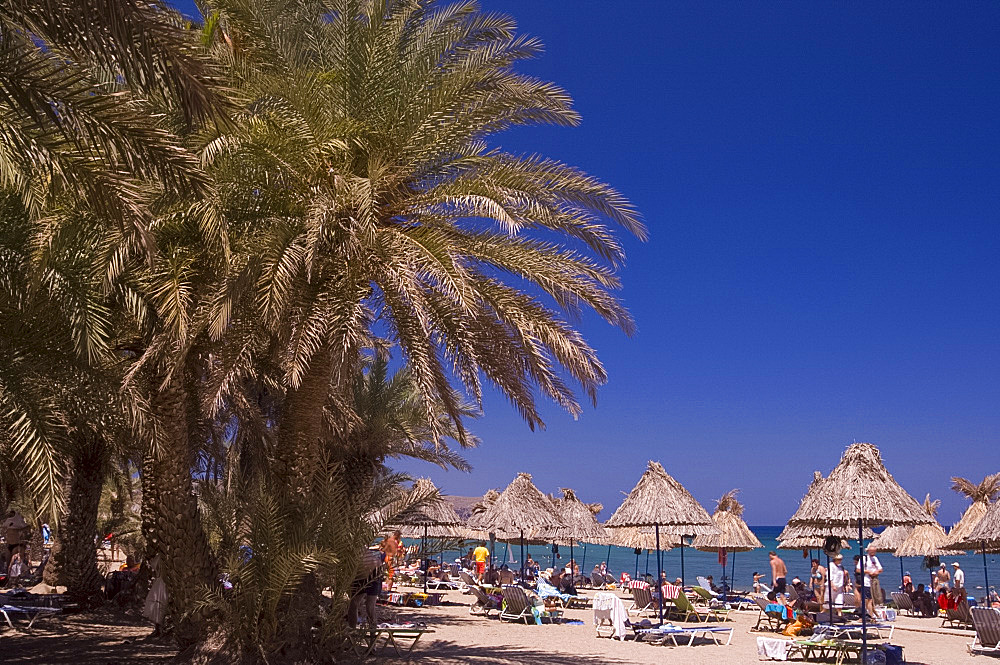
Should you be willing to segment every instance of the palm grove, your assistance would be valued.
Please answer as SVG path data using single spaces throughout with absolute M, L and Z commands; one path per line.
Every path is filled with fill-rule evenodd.
M 465 469 L 456 448 L 477 444 L 464 422 L 479 410 L 484 383 L 499 389 L 531 428 L 542 424 L 535 399 L 547 398 L 576 414 L 579 391 L 592 400 L 606 376 L 597 356 L 570 322 L 588 308 L 629 334 L 634 324 L 614 294 L 624 253 L 614 227 L 643 238 L 645 231 L 632 205 L 608 185 L 551 158 L 504 153 L 494 135 L 512 126 L 577 123 L 569 96 L 557 86 L 517 72 L 515 65 L 540 53 L 539 42 L 516 34 L 513 21 L 468 2 L 291 0 L 223 0 L 202 5 L 203 22 L 194 26 L 159 4 L 121 0 L 4 0 L 0 5 L 0 435 L 0 500 L 26 507 L 56 527 L 56 546 L 45 575 L 86 599 L 100 586 L 94 543 L 103 488 L 115 486 L 119 514 L 130 482 L 141 487 L 141 557 L 159 557 L 170 600 L 170 622 L 181 646 L 197 645 L 212 633 L 248 661 L 328 647 L 342 626 L 342 603 L 360 552 L 387 519 L 421 497 L 405 492 L 385 460 L 402 455 Z M 321 609 L 318 593 L 330 587 L 334 606 Z M 220 575 L 229 575 L 233 590 L 219 587 Z

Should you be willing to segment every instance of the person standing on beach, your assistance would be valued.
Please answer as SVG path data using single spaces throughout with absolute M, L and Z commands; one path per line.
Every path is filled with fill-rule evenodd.
M 827 586 L 826 581 L 827 572 L 825 568 L 821 566 L 819 560 L 814 558 L 811 561 L 810 587 L 814 594 L 817 601 L 822 604 Z
M 882 566 L 876 555 L 877 549 L 873 544 L 869 544 L 864 564 L 865 572 L 865 585 L 870 588 L 871 594 L 872 606 L 884 604 L 879 580 L 879 576 L 883 570 Z
M 398 530 L 383 539 L 379 546 L 379 550 L 384 554 L 386 570 L 386 590 L 391 591 L 393 586 L 394 570 L 397 563 L 397 559 L 401 558 L 401 532 Z
M 489 557 L 489 551 L 482 543 L 473 551 L 472 555 L 475 565 L 475 572 L 478 580 L 481 582 L 485 574 L 486 562 Z
M 833 603 L 839 607 L 843 607 L 845 593 L 849 592 L 850 588 L 850 578 L 846 570 L 842 564 L 843 558 L 843 554 L 837 553 L 834 558 L 829 571 L 830 583 L 832 587 Z
M 786 586 L 787 568 L 785 563 L 774 551 L 770 551 L 769 556 L 772 575 L 773 589 L 775 593 L 786 593 L 787 588 Z
M 960 564 L 957 562 L 953 562 L 952 565 L 954 569 L 954 576 L 953 574 L 954 586 L 956 588 L 965 588 L 965 578 L 964 571 L 960 568 Z
M 935 591 L 939 592 L 942 590 L 948 590 L 951 579 L 951 576 L 947 570 L 945 564 L 941 563 L 939 568 L 935 576 L 934 583 L 935 581 L 934 587 Z

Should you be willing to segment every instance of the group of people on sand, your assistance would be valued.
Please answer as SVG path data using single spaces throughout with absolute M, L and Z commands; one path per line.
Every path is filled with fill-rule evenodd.
M 754 592 L 766 594 L 769 600 L 808 613 L 820 613 L 832 598 L 835 613 L 845 606 L 845 598 L 853 595 L 855 607 L 864 607 L 869 616 L 875 616 L 875 606 L 884 604 L 884 595 L 880 583 L 883 567 L 877 555 L 877 548 L 869 544 L 865 557 L 854 555 L 852 574 L 844 564 L 844 556 L 838 552 L 831 560 L 829 570 L 822 566 L 819 559 L 812 559 L 808 583 L 795 576 L 789 583 L 787 564 L 773 551 L 769 552 L 772 586 L 768 587 L 763 581 L 764 576 L 755 571 L 753 585 Z
M 936 617 L 939 609 L 956 609 L 964 603 L 968 604 L 967 593 L 965 586 L 965 574 L 958 562 L 950 564 L 954 570 L 953 574 L 949 572 L 945 563 L 941 563 L 938 568 L 931 573 L 931 581 L 928 587 L 923 584 L 914 585 L 910 572 L 906 570 L 899 589 L 909 596 L 915 608 L 923 617 Z

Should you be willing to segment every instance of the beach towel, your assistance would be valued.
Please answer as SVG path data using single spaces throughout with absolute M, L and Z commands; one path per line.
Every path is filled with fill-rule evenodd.
M 600 592 L 595 595 L 593 603 L 594 613 L 594 627 L 600 627 L 605 620 L 612 626 L 612 637 L 624 641 L 627 619 L 627 612 L 623 602 L 615 594 L 607 592 Z
M 788 655 L 792 642 L 788 640 L 773 638 L 757 637 L 757 645 L 758 655 L 773 660 L 785 661 L 788 660 Z
M 682 587 L 669 584 L 663 584 L 663 593 L 665 598 L 670 599 L 675 599 L 679 596 L 682 591 Z

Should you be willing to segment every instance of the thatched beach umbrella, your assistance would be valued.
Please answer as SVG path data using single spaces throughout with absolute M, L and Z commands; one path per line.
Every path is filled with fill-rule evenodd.
M 455 511 L 451 503 L 442 498 L 438 490 L 431 480 L 426 478 L 419 478 L 414 483 L 412 493 L 421 497 L 434 497 L 424 501 L 416 507 L 403 512 L 397 519 L 402 536 L 410 538 L 421 538 L 422 564 L 424 571 L 424 591 L 427 591 L 428 558 L 425 551 L 425 543 L 428 537 L 443 538 L 452 538 L 459 537 L 458 528 L 464 523 Z
M 923 504 L 924 509 L 933 522 L 915 526 L 904 542 L 897 547 L 896 556 L 916 556 L 921 557 L 946 555 L 950 552 L 944 548 L 949 542 L 949 538 L 942 527 L 937 522 L 935 518 L 941 502 L 937 500 L 932 502 L 928 493 Z
M 798 536 L 779 541 L 777 548 L 788 550 L 811 550 L 815 549 L 820 550 L 825 549 L 827 537 L 818 537 Z M 848 549 L 849 545 L 845 539 L 841 539 L 839 546 L 839 550 Z
M 913 527 L 903 526 L 892 526 L 887 528 L 872 540 L 871 545 L 875 547 L 880 551 L 890 552 L 896 555 L 899 560 L 901 580 L 904 575 L 902 556 L 896 553 L 897 548 L 903 543 L 913 530 Z
M 570 558 L 572 562 L 574 544 L 578 542 L 585 542 L 597 544 L 603 544 L 607 543 L 605 530 L 598 522 L 595 516 L 594 506 L 581 502 L 571 488 L 561 488 L 562 498 L 549 497 L 566 526 L 560 532 L 556 541 L 560 543 L 567 543 L 570 548 Z M 585 558 L 580 573 L 584 573 Z M 597 505 L 597 513 L 603 507 Z
M 604 527 L 607 534 L 607 542 L 613 545 L 634 550 L 636 559 L 635 566 L 635 574 L 638 578 L 638 557 L 642 550 L 646 550 L 646 574 L 648 574 L 649 552 L 657 550 L 656 538 L 653 527 L 620 527 L 616 528 Z M 664 552 L 680 545 L 680 538 L 669 534 L 661 534 L 659 546 Z
M 861 560 L 864 561 L 864 526 L 902 526 L 924 524 L 932 521 L 918 502 L 899 485 L 885 467 L 878 449 L 870 443 L 854 443 L 847 448 L 840 461 L 826 479 L 819 480 L 806 496 L 788 524 L 792 527 L 805 527 L 815 529 L 820 536 L 823 530 L 857 526 Z M 862 611 L 862 662 L 866 659 L 867 643 L 866 637 L 867 613 Z
M 968 549 L 978 549 L 982 550 L 985 577 L 987 605 L 989 605 L 990 593 L 986 552 L 1000 552 L 1000 502 L 994 502 L 983 517 L 979 521 L 963 543 L 957 543 Z M 957 546 L 952 544 L 951 548 Z
M 989 510 L 991 502 L 995 502 L 1000 495 L 1000 472 L 986 476 L 979 484 L 962 477 L 952 477 L 952 489 L 970 498 L 972 502 L 949 533 L 950 542 L 946 549 L 955 550 L 979 550 L 982 554 L 986 587 L 987 605 L 990 597 L 987 557 L 988 548 L 985 542 L 976 542 L 969 539 L 972 533 Z
M 521 543 L 521 573 L 523 579 L 524 571 L 524 540 L 525 536 L 547 540 L 557 538 L 566 525 L 551 502 L 531 481 L 531 476 L 526 473 L 519 473 L 506 489 L 480 512 L 473 514 L 469 521 L 469 527 L 494 533 L 501 538 L 513 538 L 518 537 Z
M 618 509 L 606 523 L 607 527 L 654 527 L 657 552 L 657 581 L 662 567 L 662 558 L 659 548 L 660 528 L 681 538 L 681 550 L 682 584 L 684 580 L 683 549 L 685 536 L 707 535 L 717 533 L 718 529 L 707 512 L 681 484 L 669 475 L 659 463 L 650 460 L 646 471 Z M 660 622 L 662 623 L 662 601 L 660 607 Z
M 699 535 L 694 540 L 693 545 L 696 549 L 704 551 L 715 551 L 719 553 L 719 561 L 722 566 L 722 575 L 723 588 L 725 592 L 726 572 L 726 558 L 729 551 L 733 552 L 733 582 L 735 575 L 735 556 L 737 552 L 745 552 L 764 547 L 742 518 L 744 507 L 736 498 L 738 490 L 734 488 L 722 496 L 717 502 L 715 511 L 712 516 L 713 521 L 719 530 L 718 534 Z
M 913 530 L 913 527 L 905 526 L 893 526 L 885 529 L 872 540 L 871 544 L 881 551 L 895 553 L 897 549 L 907 538 Z

